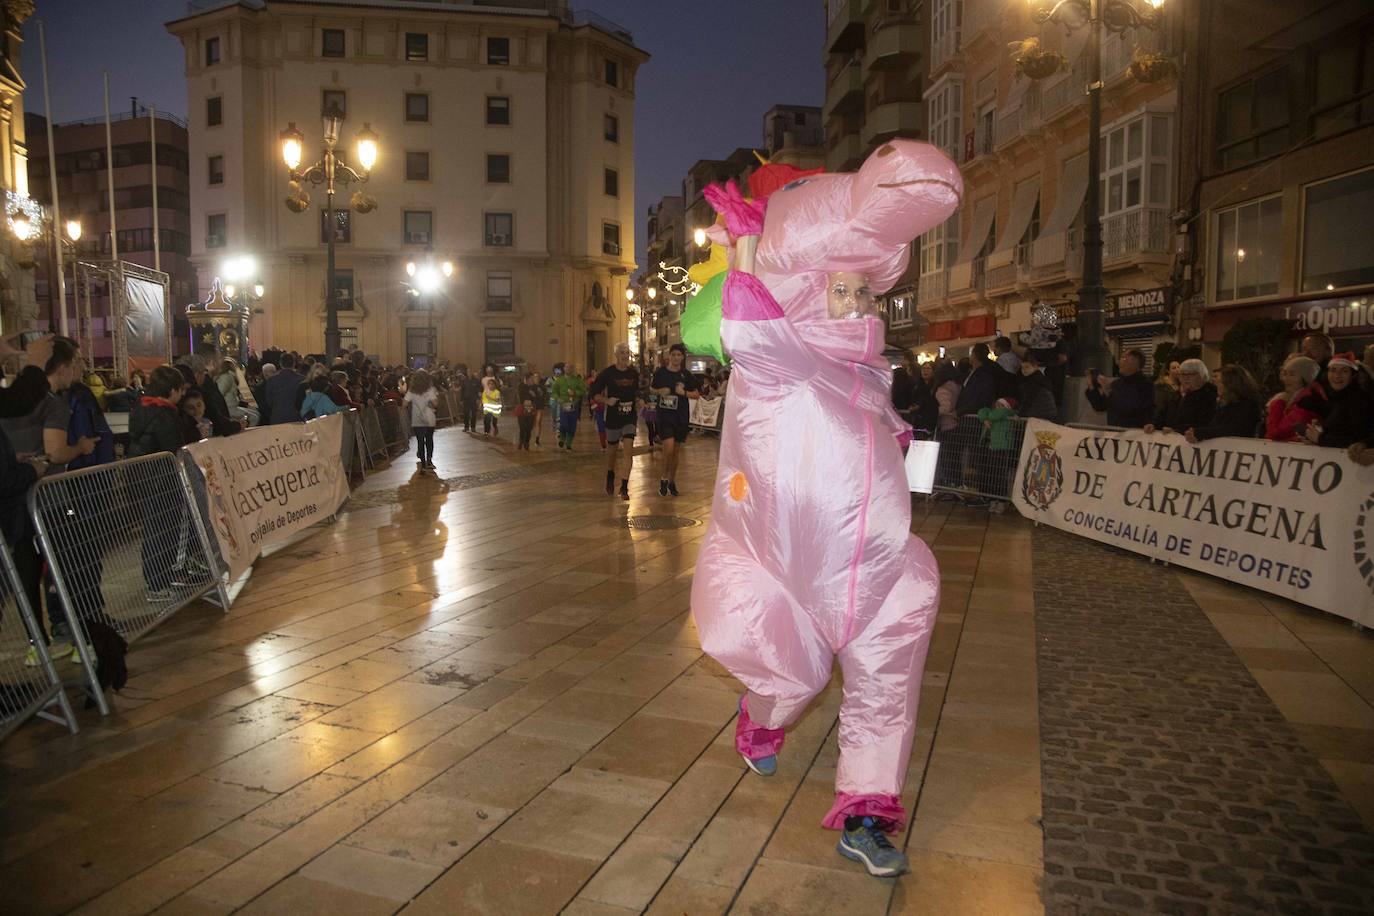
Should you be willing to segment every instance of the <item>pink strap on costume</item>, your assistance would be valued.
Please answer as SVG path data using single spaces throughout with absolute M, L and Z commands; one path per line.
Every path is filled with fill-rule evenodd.
M 906 823 L 906 811 L 897 795 L 877 794 L 854 795 L 844 792 L 837 792 L 835 802 L 822 821 L 822 826 L 831 829 L 844 829 L 846 816 L 869 816 L 883 822 L 885 832 L 891 834 L 899 832 Z
M 741 321 L 765 321 L 783 318 L 784 312 L 763 283 L 753 275 L 732 271 L 727 276 L 722 292 L 722 318 Z

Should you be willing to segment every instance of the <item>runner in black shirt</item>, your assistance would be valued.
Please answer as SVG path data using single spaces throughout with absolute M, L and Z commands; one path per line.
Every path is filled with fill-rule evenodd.
M 650 385 L 652 392 L 659 396 L 657 418 L 660 440 L 663 446 L 663 461 L 659 490 L 660 496 L 678 496 L 675 478 L 681 448 L 688 436 L 690 399 L 700 398 L 700 386 L 693 374 L 685 369 L 686 348 L 680 343 L 675 343 L 670 347 L 667 367 L 661 367 L 655 373 Z
M 625 472 L 621 479 L 620 494 L 622 499 L 628 501 L 628 480 L 632 466 L 633 446 L 638 420 L 640 378 L 638 369 L 630 365 L 631 353 L 627 344 L 621 343 L 615 349 L 616 363 L 597 374 L 589 393 L 597 403 L 605 405 L 606 438 L 609 445 L 605 488 L 608 495 L 613 495 L 617 456 L 621 442 L 625 442 Z

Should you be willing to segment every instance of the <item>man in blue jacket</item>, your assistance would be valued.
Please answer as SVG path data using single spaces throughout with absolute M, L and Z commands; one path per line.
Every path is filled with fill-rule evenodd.
M 1132 349 L 1123 354 L 1120 361 L 1120 375 L 1109 383 L 1104 377 L 1096 376 L 1086 391 L 1086 395 L 1094 409 L 1106 412 L 1108 425 L 1129 428 L 1141 428 L 1151 421 L 1155 408 L 1153 383 L 1141 372 L 1144 362 L 1144 355 L 1140 350 Z

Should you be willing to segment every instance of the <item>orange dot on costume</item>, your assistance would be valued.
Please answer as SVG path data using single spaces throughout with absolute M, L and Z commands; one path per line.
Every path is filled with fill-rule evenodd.
M 736 472 L 729 478 L 728 489 L 729 494 L 732 499 L 737 502 L 742 501 L 747 494 L 748 488 L 748 480 L 742 472 Z

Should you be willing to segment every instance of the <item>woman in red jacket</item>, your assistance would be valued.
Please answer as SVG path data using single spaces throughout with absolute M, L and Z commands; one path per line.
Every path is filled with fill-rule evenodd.
M 1296 355 L 1289 358 L 1279 373 L 1285 389 L 1269 400 L 1266 421 L 1266 438 L 1275 441 L 1302 441 L 1307 424 L 1320 420 L 1326 413 L 1327 400 L 1324 390 L 1315 382 L 1321 368 L 1317 362 L 1307 357 Z

